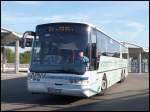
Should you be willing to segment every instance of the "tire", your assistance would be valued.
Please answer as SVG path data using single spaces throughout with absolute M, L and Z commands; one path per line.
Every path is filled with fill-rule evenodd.
M 107 89 L 107 79 L 105 75 L 104 74 L 102 81 L 101 88 L 101 93 L 100 91 L 99 95 L 104 95 Z
M 124 82 L 125 78 L 125 74 L 122 70 L 121 77 L 119 83 L 120 83 Z

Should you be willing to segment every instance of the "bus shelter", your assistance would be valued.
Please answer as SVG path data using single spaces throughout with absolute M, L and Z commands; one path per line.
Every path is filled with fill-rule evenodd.
M 129 61 L 128 59 L 129 63 L 129 72 L 134 73 L 148 73 L 149 71 L 149 49 L 146 49 L 140 46 L 133 44 L 125 42 L 122 42 L 128 49 Z
M 1 28 L 1 66 L 2 64 L 1 69 L 1 71 L 4 72 L 5 72 L 5 71 L 7 60 L 5 46 L 7 46 L 11 44 L 13 45 L 10 46 L 15 46 L 15 72 L 17 73 L 19 70 L 19 40 L 21 39 L 22 35 L 15 32 L 7 29 L 5 28 Z M 12 44 L 13 42 L 14 44 Z

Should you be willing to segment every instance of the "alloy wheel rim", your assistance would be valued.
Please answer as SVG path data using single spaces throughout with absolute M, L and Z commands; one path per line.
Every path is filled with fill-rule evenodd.
M 106 81 L 104 79 L 102 82 L 102 89 L 104 90 L 106 87 Z

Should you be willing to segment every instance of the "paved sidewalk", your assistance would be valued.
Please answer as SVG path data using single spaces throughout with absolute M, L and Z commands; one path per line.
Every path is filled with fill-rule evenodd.
M 17 73 L 11 72 L 4 72 L 6 73 L 1 73 L 1 80 L 8 79 L 10 79 L 20 77 L 26 77 L 27 76 L 27 72 L 20 72 L 16 74 Z

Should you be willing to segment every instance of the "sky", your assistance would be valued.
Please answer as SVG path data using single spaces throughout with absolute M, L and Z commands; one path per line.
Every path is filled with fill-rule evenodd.
M 5 28 L 7 28 L 19 33 L 23 33 L 28 30 L 36 31 L 35 30 L 36 25 L 45 23 L 58 22 L 64 21 L 79 22 L 87 22 L 93 24 L 106 34 L 115 39 L 119 41 L 123 41 L 131 43 L 147 48 L 149 47 L 149 2 L 147 1 L 2 1 L 1 4 L 1 26 Z

